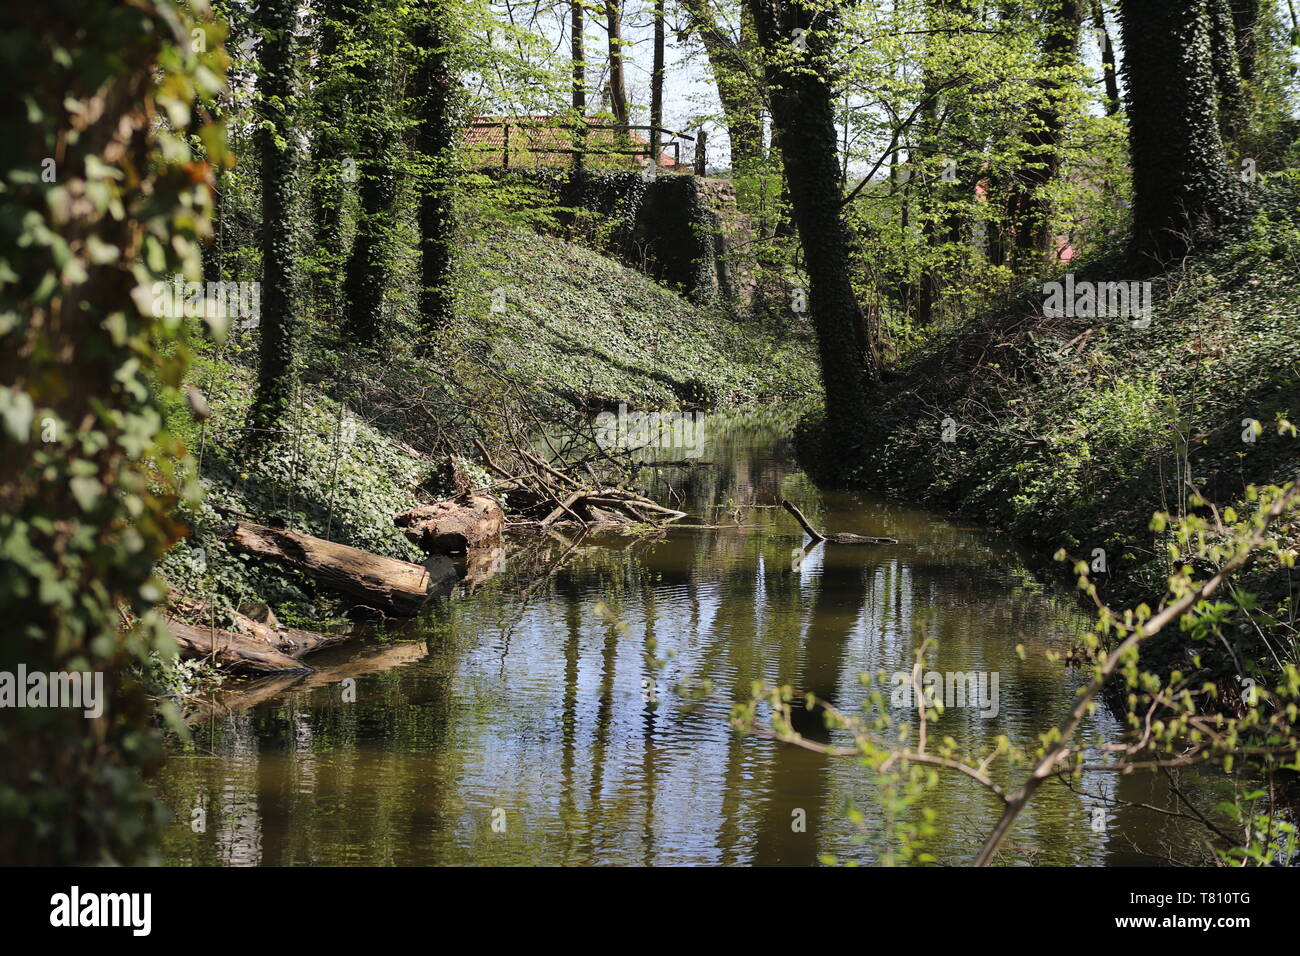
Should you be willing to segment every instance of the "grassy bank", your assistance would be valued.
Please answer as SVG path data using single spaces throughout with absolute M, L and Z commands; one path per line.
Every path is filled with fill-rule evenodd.
M 245 426 L 254 385 L 255 340 L 249 331 L 238 331 L 197 355 L 188 380 L 205 398 L 212 416 L 200 424 L 183 404 L 169 409 L 169 426 L 181 432 L 200 469 L 205 501 L 183 515 L 192 532 L 164 561 L 159 571 L 171 588 L 214 609 L 219 626 L 241 602 L 266 601 L 285 624 L 317 624 L 339 612 L 341 604 L 300 576 L 226 550 L 221 529 L 238 515 L 271 522 L 392 557 L 418 561 L 420 555 L 393 526 L 392 516 L 419 503 L 446 497 L 445 464 L 455 458 L 472 476 L 487 480 L 472 462 L 476 437 L 489 445 L 510 426 L 526 431 L 540 421 L 573 418 L 626 403 L 631 409 L 723 409 L 761 402 L 802 400 L 817 387 L 817 371 L 805 333 L 778 340 L 723 313 L 701 309 L 631 270 L 586 249 L 532 233 L 514 232 L 481 241 L 466 252 L 471 279 L 461 291 L 458 321 L 429 341 L 397 304 L 384 346 L 366 351 L 343 342 L 325 313 L 303 317 L 302 384 L 283 432 L 252 443 Z
M 1029 542 L 1046 558 L 1062 547 L 1077 559 L 1104 555 L 1106 571 L 1096 579 L 1113 600 L 1124 602 L 1160 595 L 1169 569 L 1162 535 L 1150 527 L 1153 512 L 1179 514 L 1195 507 L 1195 492 L 1221 507 L 1240 504 L 1246 485 L 1280 483 L 1297 476 L 1300 444 L 1284 423 L 1300 411 L 1300 226 L 1300 189 L 1294 180 L 1272 184 L 1246 236 L 1223 248 L 1153 279 L 1154 305 L 1149 328 L 1134 328 L 1126 318 L 1045 318 L 1041 288 L 947 336 L 909 361 L 899 378 L 882 386 L 876 398 L 869 445 L 851 458 L 848 481 L 956 512 L 1007 530 Z M 1244 586 L 1260 595 L 1262 608 L 1253 622 L 1238 615 L 1225 629 L 1234 639 L 1207 656 L 1207 669 L 1222 678 L 1242 662 L 1296 659 L 1290 576 L 1249 579 Z M 1117 258 L 1076 268 L 1078 281 L 1137 279 Z

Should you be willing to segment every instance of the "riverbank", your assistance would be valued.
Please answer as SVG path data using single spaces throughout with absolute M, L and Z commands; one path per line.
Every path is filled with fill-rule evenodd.
M 236 518 L 284 527 L 392 558 L 420 563 L 424 557 L 393 523 L 394 515 L 453 493 L 451 464 L 474 484 L 489 483 L 475 443 L 492 448 L 510 435 L 624 406 L 632 410 L 719 410 L 803 401 L 819 381 L 806 328 L 778 336 L 717 310 L 698 307 L 639 273 L 581 247 L 532 233 L 508 232 L 480 242 L 466 254 L 476 263 L 459 303 L 467 319 L 439 334 L 432 348 L 411 349 L 418 336 L 395 328 L 382 349 L 366 351 L 341 343 L 325 312 L 305 316 L 302 382 L 283 432 L 252 441 L 245 427 L 255 379 L 253 337 L 240 330 L 197 354 L 187 381 L 200 395 L 209 417 L 197 422 L 186 403 L 169 408 L 168 425 L 186 440 L 205 494 L 181 514 L 190 532 L 165 558 L 158 571 L 174 596 L 173 607 L 184 620 L 200 609 L 204 625 L 236 629 L 238 608 L 266 605 L 281 625 L 315 629 L 343 628 L 345 603 L 295 571 L 237 554 L 228 547 L 225 532 Z
M 1152 513 L 1211 512 L 1195 503 L 1196 492 L 1219 508 L 1242 505 L 1246 486 L 1283 483 L 1300 471 L 1300 446 L 1287 420 L 1300 412 L 1300 294 L 1294 280 L 1300 269 L 1300 187 L 1293 178 L 1270 185 L 1247 236 L 1152 280 L 1150 323 L 1123 318 L 1047 317 L 1043 289 L 1029 290 L 1022 298 L 957 330 L 907 364 L 876 396 L 871 438 L 846 468 L 841 480 L 971 517 L 1027 540 L 1046 562 L 1059 548 L 1092 564 L 1103 597 L 1121 608 L 1161 596 L 1170 569 L 1162 533 L 1152 529 Z M 1203 645 L 1205 676 L 1225 684 L 1249 674 L 1266 677 L 1297 656 L 1289 574 L 1250 574 L 1239 583 L 1260 598 L 1258 614 L 1235 612 L 1223 628 L 1230 640 Z M 1129 279 L 1118 259 L 1076 268 L 1075 283 Z M 1165 641 L 1165 653 L 1178 651 L 1188 638 L 1178 634 Z
M 818 865 L 829 859 L 866 865 L 889 861 L 899 814 L 895 797 L 856 757 L 821 754 L 733 730 L 733 709 L 760 682 L 787 684 L 856 713 L 870 694 L 857 675 L 908 671 L 919 633 L 942 634 L 932 660 L 937 671 L 1001 675 L 996 708 L 952 706 L 931 725 L 935 740 L 950 734 L 966 752 L 985 753 L 999 736 L 1030 743 L 1069 707 L 1083 678 L 1061 661 L 1084 618 L 1068 590 L 1041 586 L 1008 536 L 985 532 L 912 507 L 813 486 L 793 459 L 786 424 L 746 415 L 709 418 L 707 468 L 663 472 L 683 509 L 735 527 L 632 536 L 570 532 L 513 537 L 504 569 L 481 589 L 408 622 L 399 641 L 323 651 L 314 674 L 214 694 L 188 746 L 177 743 L 158 778 L 158 794 L 175 816 L 163 839 L 167 865 L 512 865 Z M 1081 788 L 1045 787 L 1002 858 L 1007 864 L 1094 865 L 1212 862 L 1199 824 L 1175 813 L 1178 800 L 1158 775 L 1090 775 Z M 967 863 L 993 817 L 985 792 L 956 777 L 933 794 L 938 828 L 924 849 L 948 866 Z M 817 526 L 899 539 L 895 547 L 822 547 L 795 562 L 805 534 L 782 508 L 735 511 L 739 504 L 789 497 Z M 829 731 L 819 715 L 798 711 L 799 726 L 814 740 L 851 747 L 847 733 Z M 1084 724 L 1090 740 L 1115 736 L 1116 722 L 1101 709 Z M 1100 799 L 1114 807 L 1104 832 L 1089 824 Z M 194 807 L 207 808 L 206 830 L 190 827 Z M 1205 787 L 1190 774 L 1183 791 L 1199 798 Z

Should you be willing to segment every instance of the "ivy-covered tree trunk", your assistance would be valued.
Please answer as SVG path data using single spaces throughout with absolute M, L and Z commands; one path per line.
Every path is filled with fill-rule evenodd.
M 1135 261 L 1151 266 L 1165 266 L 1184 256 L 1195 242 L 1212 236 L 1244 214 L 1245 200 L 1239 181 L 1230 168 L 1220 133 L 1209 24 L 1203 0 L 1122 0 L 1119 7 L 1125 52 L 1123 71 L 1126 80 L 1134 193 L 1132 252 Z
M 261 238 L 262 272 L 259 321 L 260 335 L 257 390 L 250 414 L 253 440 L 262 440 L 280 426 L 291 397 L 297 320 L 292 299 L 294 258 L 291 211 L 294 153 L 288 119 L 294 84 L 293 40 L 297 9 L 295 0 L 261 0 L 254 14 L 263 33 L 260 48 L 260 70 L 257 80 L 259 125 L 256 137 L 261 171 Z
M 586 96 L 585 31 L 585 18 L 582 0 L 570 0 L 571 107 L 575 124 L 573 140 L 574 158 L 575 167 L 581 169 L 584 162 L 584 151 L 587 129 L 585 120 L 586 112 Z
M 364 345 L 378 344 L 384 332 L 382 311 L 390 270 L 390 229 L 394 218 L 398 187 L 397 149 L 399 144 L 395 129 L 392 105 L 396 100 L 391 67 L 391 54 L 385 52 L 386 38 L 378 35 L 379 30 L 371 30 L 361 70 L 360 155 L 358 162 L 358 208 L 355 239 L 344 269 L 343 295 L 345 314 L 345 332 L 349 338 Z
M 721 29 L 708 0 L 683 0 L 691 28 L 702 41 L 713 74 L 730 142 L 731 166 L 737 176 L 753 175 L 764 164 L 762 102 L 757 74 L 759 57 L 752 46 L 753 36 L 752 15 L 748 6 L 742 6 L 739 42 Z M 747 208 L 747 195 L 742 183 L 738 187 L 738 202 L 742 209 Z
M 1253 83 L 1255 79 L 1258 47 L 1258 32 L 1260 28 L 1261 10 L 1260 0 L 1229 0 L 1234 27 L 1234 31 L 1240 76 L 1245 83 Z
M 454 155 L 457 126 L 455 115 L 455 85 L 451 65 L 450 25 L 445 0 L 429 0 L 420 9 L 420 20 L 416 31 L 417 45 L 423 58 L 415 79 L 417 112 L 416 145 L 426 168 L 418 210 L 421 295 L 420 308 L 422 322 L 431 330 L 443 328 L 451 321 L 453 308 L 453 273 L 455 242 L 454 202 Z
M 359 166 L 358 212 L 357 231 L 344 271 L 343 297 L 345 304 L 345 329 L 349 337 L 362 344 L 376 344 L 383 333 L 382 310 L 389 269 L 387 236 L 389 223 L 397 193 L 397 176 L 385 155 L 395 142 L 391 135 L 372 132 L 362 137 L 364 156 Z
M 313 116 L 310 201 L 313 223 L 314 252 L 317 264 L 313 281 L 314 295 L 330 307 L 335 307 L 339 275 L 344 258 L 342 232 L 343 212 L 350 171 L 356 167 L 347 163 L 351 141 L 347 127 L 348 98 L 356 81 L 343 59 L 343 47 L 359 19 L 358 4 L 345 0 L 320 0 L 318 28 L 319 45 L 316 73 L 319 79 L 312 94 Z
M 1211 56 L 1218 98 L 1218 113 L 1220 129 L 1225 145 L 1235 142 L 1246 126 L 1246 101 L 1242 84 L 1234 19 L 1227 0 L 1206 0 L 1210 26 Z
M 842 186 L 832 89 L 828 78 L 833 34 L 838 25 L 835 6 L 818 9 L 815 27 L 809 9 L 783 0 L 747 0 L 765 53 L 765 71 L 770 97 L 774 134 L 781 153 L 791 206 L 809 278 L 808 307 L 815 328 L 825 394 L 827 439 L 845 448 L 865 426 L 867 389 L 879 373 L 872 337 L 853 290 L 847 236 L 842 217 Z
M 151 862 L 163 812 L 140 775 L 162 760 L 160 741 L 150 727 L 151 704 L 128 669 L 173 646 L 152 609 L 164 594 L 153 565 L 184 531 L 174 516 L 179 499 L 168 462 L 187 460 L 184 447 L 163 428 L 164 406 L 177 406 L 189 324 L 171 320 L 173 277 L 200 278 L 199 246 L 211 211 L 211 166 L 226 160 L 214 147 L 193 162 L 178 140 L 159 148 L 159 114 L 187 129 L 196 100 L 210 110 L 225 66 L 216 28 L 201 33 L 208 51 L 194 56 L 171 38 L 191 38 L 190 5 L 161 0 L 78 2 L 0 7 L 0 68 L 8 79 L 0 95 L 0 136 L 6 144 L 0 174 L 0 256 L 8 276 L 0 285 L 0 639 L 0 670 L 7 679 L 0 721 L 0 862 L 7 866 Z M 75 687 L 79 700 L 56 692 Z

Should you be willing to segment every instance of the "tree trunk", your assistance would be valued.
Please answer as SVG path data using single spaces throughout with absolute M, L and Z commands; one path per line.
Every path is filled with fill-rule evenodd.
M 651 155 L 658 161 L 661 145 L 660 129 L 663 123 L 663 91 L 665 68 L 665 0 L 655 0 L 653 16 L 654 20 L 654 32 L 651 79 L 650 132 Z
M 926 174 L 918 184 L 918 198 L 924 254 L 933 255 L 940 242 L 938 212 L 943 200 L 944 186 L 933 176 L 934 162 L 939 151 L 940 117 L 938 81 L 927 63 L 925 80 L 922 85 L 917 131 L 919 152 Z M 928 326 L 933 322 L 937 303 L 941 293 L 941 279 L 937 265 L 931 262 L 924 265 L 919 280 L 916 320 L 919 325 Z M 930 29 L 940 30 L 948 26 L 944 16 L 954 6 L 947 0 L 931 0 L 927 24 Z M 923 166 L 912 162 L 909 167 L 913 177 L 917 176 Z
M 193 626 L 176 621 L 170 621 L 167 628 L 179 647 L 181 657 L 185 659 L 206 659 L 233 673 L 256 675 L 311 672 L 312 668 L 272 646 L 256 639 L 229 631 Z
M 489 545 L 499 539 L 505 524 L 504 513 L 495 499 L 486 494 L 463 496 L 415 508 L 396 516 L 394 522 L 410 540 L 428 554 L 445 554 L 465 551 Z
M 570 0 L 571 56 L 572 69 L 571 92 L 571 105 L 576 126 L 574 135 L 575 165 L 579 170 L 583 167 L 586 133 L 586 77 L 584 43 L 585 22 L 582 0 Z
M 345 329 L 350 338 L 366 346 L 377 343 L 383 334 L 382 307 L 389 269 L 387 235 L 397 191 L 396 174 L 389 161 L 395 140 L 385 132 L 372 131 L 362 137 L 364 157 L 359 165 L 360 177 L 357 231 L 345 268 L 343 291 L 345 306 Z
M 1042 262 L 1054 253 L 1054 238 L 1051 226 L 1051 205 L 1045 190 L 1057 177 L 1061 163 L 1060 149 L 1064 126 L 1060 103 L 1064 90 L 1058 73 L 1076 59 L 1079 30 L 1084 15 L 1080 0 L 1052 0 L 1048 15 L 1042 60 L 1043 67 L 1051 73 L 1051 78 L 1039 82 L 1039 99 L 1033 110 L 1033 126 L 1026 134 L 1027 148 L 1017 175 L 1015 245 L 1021 253 L 1031 253 Z
M 239 521 L 229 539 L 231 546 L 238 550 L 276 561 L 310 574 L 326 586 L 358 599 L 371 607 L 390 614 L 412 615 L 424 605 L 432 589 L 446 581 L 431 576 L 424 566 L 376 555 L 351 547 L 289 530 L 271 528 Z
M 453 275 L 455 244 L 454 200 L 453 185 L 456 130 L 454 103 L 455 87 L 450 64 L 451 50 L 446 8 L 442 0 L 433 0 L 424 5 L 422 21 L 417 31 L 418 42 L 424 49 L 424 59 L 417 74 L 418 125 L 416 131 L 416 145 L 429 168 L 422 186 L 418 215 L 420 234 L 420 311 L 423 324 L 431 331 L 445 327 L 451 321 L 453 309 Z
M 1248 84 L 1255 82 L 1260 14 L 1260 0 L 1230 0 L 1238 60 L 1241 79 Z
M 1229 167 L 1218 124 L 1216 91 L 1208 25 L 1203 0 L 1120 0 L 1120 19 L 1125 50 L 1123 71 L 1126 78 L 1134 191 L 1134 219 L 1131 252 L 1135 262 L 1161 267 L 1185 255 L 1194 242 L 1211 236 L 1243 215 L 1246 203 L 1239 183 Z
M 1245 128 L 1245 100 L 1240 69 L 1234 17 L 1227 0 L 1206 0 L 1210 28 L 1211 54 L 1215 84 L 1218 96 L 1218 113 L 1220 132 L 1225 144 L 1234 143 Z
M 810 283 L 808 305 L 817 335 L 826 406 L 826 435 L 848 446 L 865 425 L 867 389 L 879 373 L 872 341 L 852 286 L 848 245 L 841 215 L 842 192 L 832 91 L 828 78 L 831 32 L 839 26 L 834 8 L 821 14 L 813 31 L 804 10 L 783 0 L 747 0 L 763 47 L 779 55 L 767 59 L 766 68 L 775 137 L 782 154 L 785 177 Z M 808 45 L 806 52 L 787 51 L 796 28 Z
M 606 0 L 605 11 L 608 40 L 609 70 L 609 86 L 611 101 L 611 109 L 618 124 L 626 125 L 630 122 L 626 89 L 621 30 L 622 22 L 621 0 Z
M 6 274 L 0 288 L 0 612 L 0 672 L 7 687 L 0 722 L 0 859 L 6 866 L 147 865 L 156 854 L 161 806 L 145 780 L 163 754 L 161 737 L 150 728 L 154 708 L 128 665 L 145 665 L 154 642 L 155 564 L 186 530 L 177 515 L 193 471 L 160 473 L 160 466 L 186 451 L 166 428 L 196 334 L 176 327 L 167 301 L 145 309 L 132 292 L 198 267 L 197 246 L 207 222 L 210 174 L 228 158 L 216 142 L 205 156 L 188 148 L 183 133 L 210 133 L 194 103 L 165 99 L 200 83 L 198 70 L 220 69 L 216 48 L 198 56 L 190 49 L 194 5 L 167 1 L 80 0 L 76 3 L 0 4 L 0 73 L 7 77 L 0 99 L 0 222 L 0 257 Z M 28 697 L 35 674 L 49 675 L 50 699 Z M 38 180 L 50 160 L 57 159 L 57 187 Z M 75 699 L 59 700 L 59 685 Z
M 342 212 L 347 190 L 342 162 L 348 149 L 349 139 L 345 126 L 347 95 L 353 79 L 340 62 L 341 47 L 358 18 L 357 4 L 341 0 L 323 0 L 320 7 L 318 75 L 323 77 L 313 95 L 315 129 L 312 134 L 310 204 L 313 220 L 314 253 L 319 259 L 313 291 L 318 300 L 331 309 L 335 308 L 342 262 Z
M 293 99 L 294 78 L 293 33 L 296 24 L 297 4 L 293 0 L 262 0 L 257 12 L 263 32 L 260 51 L 261 71 L 256 82 L 263 121 L 256 134 L 261 168 L 261 227 L 262 283 L 260 303 L 260 338 L 257 391 L 249 415 L 255 439 L 266 438 L 270 430 L 278 428 L 290 401 L 293 385 L 293 367 L 296 331 L 296 310 L 292 301 L 294 255 L 292 229 L 293 138 L 285 115 Z
M 742 7 L 740 40 L 736 42 L 720 28 L 707 0 L 682 0 L 690 19 L 690 25 L 702 42 L 714 76 L 730 142 L 732 171 L 739 177 L 752 175 L 762 168 L 765 158 L 763 143 L 762 102 L 756 52 L 752 47 L 752 17 L 748 6 Z M 747 211 L 747 192 L 741 183 L 737 191 L 738 207 Z
M 398 189 L 396 155 L 398 144 L 391 104 L 397 98 L 391 88 L 389 64 L 379 37 L 372 34 L 361 71 L 363 104 L 361 120 L 357 226 L 352 248 L 344 269 L 343 295 L 345 312 L 345 331 L 350 339 L 364 345 L 377 344 L 384 335 L 382 309 L 390 271 L 390 229 L 396 214 L 395 208 Z
M 1101 42 L 1103 77 L 1107 97 L 1105 107 L 1108 116 L 1116 115 L 1121 107 L 1116 64 L 1116 56 L 1112 38 L 1106 24 L 1105 9 L 1102 0 L 1092 0 L 1092 18 Z

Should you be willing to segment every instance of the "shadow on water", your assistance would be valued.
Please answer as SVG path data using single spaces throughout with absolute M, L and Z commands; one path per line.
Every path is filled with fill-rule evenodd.
M 318 672 L 291 684 L 264 683 L 223 693 L 187 748 L 176 748 L 157 785 L 175 815 L 164 845 L 171 864 L 814 864 L 824 855 L 871 864 L 880 860 L 882 815 L 868 774 L 855 762 L 732 732 L 729 710 L 758 680 L 794 686 L 852 711 L 867 699 L 859 673 L 907 670 L 919 638 L 930 637 L 935 671 L 996 674 L 1000 682 L 995 715 L 975 706 L 950 708 L 935 730 L 976 749 L 1003 734 L 1024 745 L 1057 720 L 1073 700 L 1079 679 L 1048 654 L 1064 652 L 1085 621 L 1072 598 L 1038 582 L 1006 538 L 893 503 L 853 494 L 820 494 L 796 468 L 781 428 L 710 422 L 707 467 L 676 469 L 660 478 L 706 524 L 739 520 L 745 529 L 677 531 L 655 538 L 536 536 L 511 540 L 502 570 L 471 594 L 435 607 L 405 633 L 414 640 L 334 650 L 313 660 Z M 1164 814 L 1122 809 L 1095 827 L 1098 798 L 1115 796 L 1115 778 L 1086 774 L 1077 790 L 1050 786 L 1024 816 L 1006 853 L 1006 862 L 1068 865 L 1146 863 L 1197 853 L 1201 835 Z M 943 863 L 967 863 L 996 815 L 992 799 L 960 778 L 945 779 L 930 798 L 941 832 L 926 847 Z M 796 562 L 804 537 L 787 513 L 768 506 L 786 496 L 826 529 L 899 538 L 896 547 L 820 547 Z M 1146 778 L 1122 778 L 1122 798 L 1169 807 L 1170 793 Z M 845 743 L 819 715 L 797 708 L 796 729 L 814 741 Z M 1089 737 L 1114 732 L 1113 721 L 1098 713 L 1084 730 Z

